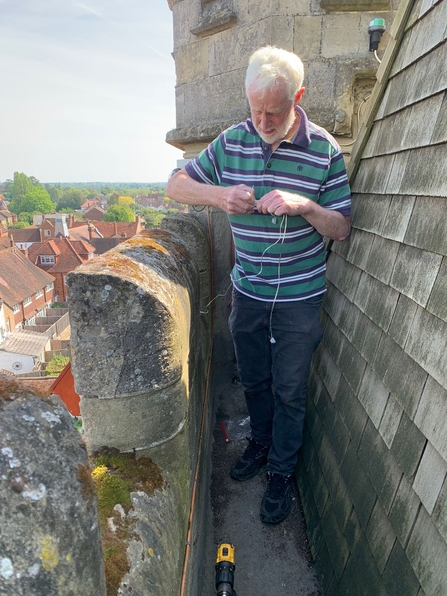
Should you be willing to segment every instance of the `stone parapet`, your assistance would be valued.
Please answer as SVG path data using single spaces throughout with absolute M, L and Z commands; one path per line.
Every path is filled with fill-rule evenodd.
M 201 435 L 208 432 L 210 410 L 205 407 L 207 391 L 206 374 L 211 342 L 211 325 L 203 307 L 209 302 L 210 287 L 208 238 L 205 230 L 198 220 L 188 215 L 179 214 L 165 218 L 162 229 L 148 230 L 95 259 L 82 265 L 67 277 L 71 326 L 71 358 L 76 391 L 81 397 L 81 411 L 88 450 L 92 453 L 107 447 L 149 458 L 159 467 L 164 481 L 162 488 L 151 494 L 139 489 L 132 493 L 132 509 L 127 515 L 134 525 L 127 551 L 130 569 L 122 579 L 121 588 L 127 593 L 150 594 L 162 596 L 179 594 L 191 498 Z M 201 544 L 196 523 L 192 527 L 198 550 Z M 206 475 L 206 458 L 198 473 Z M 205 500 L 201 496 L 196 499 L 196 507 Z M 206 490 L 207 479 L 199 490 Z M 205 522 L 206 516 L 201 516 L 200 524 Z
M 0 376 L 0 593 L 4 596 L 39 596 L 48 595 L 69 596 L 105 596 L 106 590 L 99 526 L 97 501 L 90 473 L 90 466 L 83 441 L 68 412 L 58 397 L 42 398 L 26 387 Z

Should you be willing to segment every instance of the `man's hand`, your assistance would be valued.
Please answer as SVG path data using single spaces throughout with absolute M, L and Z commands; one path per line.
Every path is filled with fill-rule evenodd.
M 224 187 L 200 183 L 194 180 L 183 169 L 178 171 L 168 180 L 166 192 L 168 197 L 182 203 L 194 205 L 202 205 L 213 206 L 221 209 L 231 215 L 240 215 L 253 213 L 255 202 L 255 198 L 254 189 L 244 184 L 233 186 Z
M 222 191 L 220 199 L 221 201 L 220 208 L 228 214 L 233 215 L 240 215 L 253 213 L 255 202 L 254 189 L 242 184 L 241 185 L 220 188 Z
M 340 212 L 328 209 L 323 207 L 309 199 L 300 195 L 278 190 L 273 190 L 262 197 L 257 204 L 257 209 L 260 213 L 278 216 L 286 215 L 293 216 L 301 216 L 307 220 L 321 235 L 340 242 L 348 237 L 350 230 L 350 217 L 342 215 Z
M 266 214 L 270 214 L 280 216 L 286 214 L 291 216 L 304 215 L 309 209 L 309 203 L 313 203 L 311 200 L 296 194 L 278 190 L 274 190 L 264 195 L 258 202 L 257 207 L 258 212 Z

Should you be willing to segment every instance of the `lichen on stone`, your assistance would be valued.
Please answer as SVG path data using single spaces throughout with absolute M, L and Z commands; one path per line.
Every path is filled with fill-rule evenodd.
M 156 489 L 162 489 L 163 479 L 159 469 L 147 456 L 137 459 L 133 453 L 121 453 L 116 449 L 104 448 L 92 456 L 92 468 L 91 475 L 98 494 L 101 535 L 103 546 L 107 587 L 107 596 L 116 596 L 122 580 L 131 567 L 127 555 L 128 540 L 135 537 L 133 530 L 133 519 L 126 514 L 132 509 L 131 492 L 142 491 L 149 495 Z

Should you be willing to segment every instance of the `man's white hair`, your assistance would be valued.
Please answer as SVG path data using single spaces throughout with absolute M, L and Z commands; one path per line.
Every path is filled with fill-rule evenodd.
M 286 83 L 287 89 L 288 99 L 294 100 L 297 92 L 301 89 L 304 76 L 304 68 L 301 59 L 295 54 L 280 48 L 271 46 L 267 46 L 257 50 L 251 55 L 246 73 L 245 86 L 247 94 L 250 87 L 261 93 L 274 86 L 278 79 L 282 79 Z

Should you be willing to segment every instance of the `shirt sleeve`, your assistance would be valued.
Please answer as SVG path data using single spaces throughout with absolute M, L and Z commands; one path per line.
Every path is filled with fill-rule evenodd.
M 221 177 L 221 166 L 220 161 L 221 157 L 224 153 L 223 149 L 225 142 L 224 133 L 221 133 L 212 143 L 186 165 L 185 169 L 188 175 L 197 182 L 213 185 L 219 185 Z
M 339 147 L 333 147 L 333 153 L 331 157 L 327 179 L 320 190 L 319 204 L 328 209 L 339 211 L 342 215 L 347 216 L 351 214 L 351 194 L 343 156 Z

